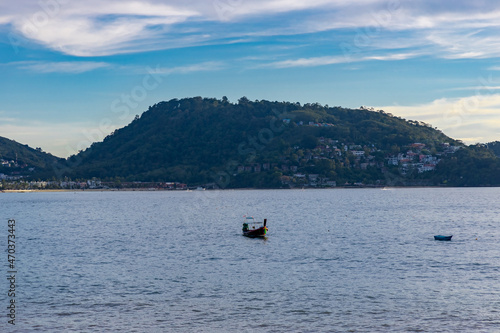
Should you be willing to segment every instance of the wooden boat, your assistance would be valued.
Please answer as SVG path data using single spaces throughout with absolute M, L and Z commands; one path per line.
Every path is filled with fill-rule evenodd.
M 266 225 L 267 223 L 267 219 L 264 219 L 264 222 L 256 222 L 254 218 L 252 217 L 245 217 L 242 230 L 244 236 L 252 238 L 259 237 L 264 237 L 267 233 L 268 229 Z
M 434 238 L 435 240 L 444 241 L 451 241 L 452 235 L 448 236 L 439 235 L 435 235 Z

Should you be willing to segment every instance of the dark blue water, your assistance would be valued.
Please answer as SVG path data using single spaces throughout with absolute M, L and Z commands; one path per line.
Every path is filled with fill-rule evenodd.
M 17 306 L 15 331 L 8 323 L 5 314 L 1 313 L 0 331 L 170 332 L 500 332 L 500 188 L 468 189 L 324 190 L 157 192 L 100 192 L 0 193 L 0 247 L 3 253 L 2 268 L 6 276 L 7 218 L 15 218 L 17 223 Z M 241 237 L 241 219 L 246 214 L 268 219 L 269 232 L 267 240 Z M 6 309 L 8 284 L 5 278 L 0 284 L 0 309 Z M 454 234 L 451 242 L 433 241 L 434 234 Z

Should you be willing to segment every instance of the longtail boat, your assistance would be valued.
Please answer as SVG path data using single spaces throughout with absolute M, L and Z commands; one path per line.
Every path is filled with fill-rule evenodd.
M 249 216 L 245 216 L 244 218 L 242 231 L 244 236 L 252 238 L 259 237 L 264 237 L 267 233 L 268 229 L 266 223 L 267 225 L 267 218 L 266 220 L 265 218 L 263 222 L 257 222 L 253 217 Z

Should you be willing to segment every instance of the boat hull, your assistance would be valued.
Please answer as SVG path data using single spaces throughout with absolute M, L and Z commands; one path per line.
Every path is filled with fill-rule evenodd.
M 251 238 L 260 237 L 264 237 L 267 233 L 267 227 L 260 227 L 262 228 L 247 230 L 249 231 L 243 231 L 243 236 L 249 237 Z
M 439 235 L 435 235 L 434 238 L 435 240 L 444 241 L 451 241 L 452 235 L 448 236 Z

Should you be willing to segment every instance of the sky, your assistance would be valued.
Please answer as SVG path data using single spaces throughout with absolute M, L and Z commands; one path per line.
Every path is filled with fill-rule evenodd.
M 285 101 L 357 108 L 364 106 L 383 110 L 406 119 L 423 121 L 468 144 L 500 140 L 500 3 L 496 1 L 372 0 L 172 0 L 168 1 L 94 0 L 25 0 L 11 1 L 1 0 L 0 8 L 0 135 L 62 157 L 67 157 L 103 139 L 115 129 L 122 127 L 156 103 L 172 99 L 197 96 L 219 98 L 226 96 L 233 102 L 244 96 L 251 100 Z

